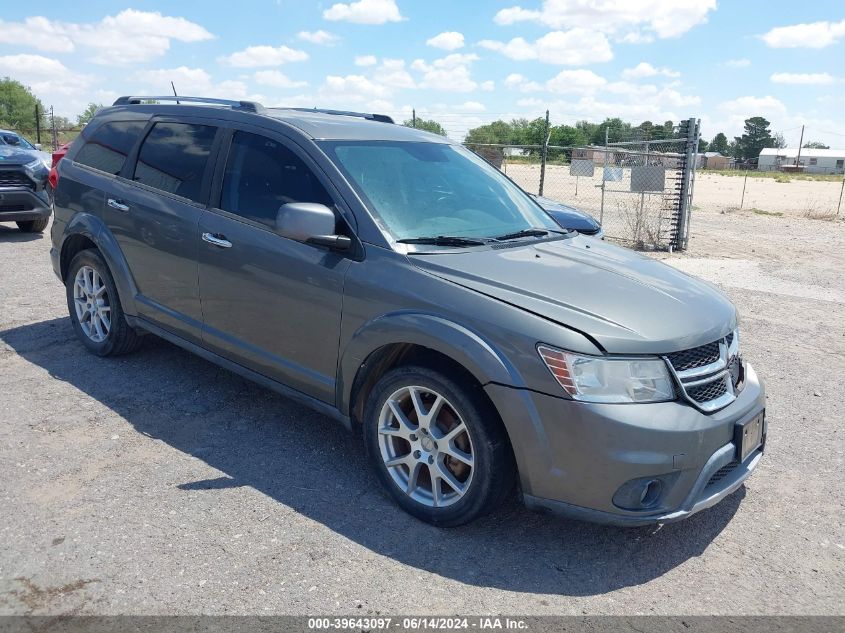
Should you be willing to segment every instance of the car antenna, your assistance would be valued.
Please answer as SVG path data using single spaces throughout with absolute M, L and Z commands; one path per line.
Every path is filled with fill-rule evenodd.
M 171 85 L 173 92 L 174 96 L 178 96 L 175 87 L 174 83 L 171 79 Z M 179 100 L 177 98 L 176 102 L 178 106 L 179 103 Z

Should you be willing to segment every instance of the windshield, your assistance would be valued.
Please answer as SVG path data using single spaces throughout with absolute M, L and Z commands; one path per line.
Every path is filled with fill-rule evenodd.
M 8 145 L 21 147 L 25 149 L 35 149 L 35 147 L 24 138 L 16 134 L 6 132 L 4 133 L 0 133 L 0 144 L 4 144 Z
M 493 167 L 465 148 L 448 144 L 401 141 L 333 141 L 320 144 L 365 200 L 379 222 L 396 240 L 440 236 L 453 236 L 469 238 L 490 238 L 517 233 L 532 228 L 553 231 L 560 229 L 528 196 Z

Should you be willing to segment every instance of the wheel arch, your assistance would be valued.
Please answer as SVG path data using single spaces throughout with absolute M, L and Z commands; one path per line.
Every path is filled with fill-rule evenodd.
M 484 393 L 483 386 L 491 382 L 522 387 L 523 381 L 516 369 L 491 343 L 478 333 L 464 326 L 435 315 L 407 312 L 401 312 L 380 317 L 364 325 L 355 333 L 346 347 L 340 360 L 337 385 L 337 400 L 340 411 L 351 418 L 354 423 L 360 421 L 364 402 L 375 383 L 388 371 L 397 366 L 416 363 L 435 368 L 444 366 L 466 380 L 470 380 Z
M 123 311 L 130 316 L 136 314 L 134 298 L 137 292 L 128 264 L 116 240 L 111 232 L 99 218 L 89 213 L 78 213 L 68 224 L 63 233 L 59 257 L 60 272 L 62 280 L 66 280 L 70 263 L 78 252 L 92 248 L 97 249 L 105 261 L 113 277 Z

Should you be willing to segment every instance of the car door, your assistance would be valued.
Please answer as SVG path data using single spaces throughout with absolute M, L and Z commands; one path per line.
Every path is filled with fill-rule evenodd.
M 202 319 L 197 276 L 197 233 L 199 220 L 207 201 L 213 169 L 211 157 L 215 155 L 219 128 L 206 120 L 155 118 L 150 122 L 140 146 L 106 196 L 104 218 L 124 253 L 138 291 L 136 305 L 140 316 L 193 342 L 201 342 Z
M 204 346 L 255 371 L 323 401 L 334 403 L 338 346 L 344 277 L 351 261 L 341 254 L 281 237 L 274 230 L 278 207 L 288 202 L 319 202 L 338 209 L 339 197 L 328 193 L 325 177 L 296 143 L 255 128 L 244 127 L 233 129 L 221 153 L 217 181 L 209 208 L 200 218 L 199 281 L 204 324 L 203 337 Z M 338 214 L 339 230 L 352 232 Z

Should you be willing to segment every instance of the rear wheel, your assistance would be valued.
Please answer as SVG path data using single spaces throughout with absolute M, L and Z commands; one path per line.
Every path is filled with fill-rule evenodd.
M 465 386 L 443 374 L 424 367 L 404 367 L 390 371 L 375 385 L 366 404 L 364 419 L 364 437 L 369 456 L 377 476 L 393 499 L 405 510 L 421 520 L 444 527 L 467 523 L 492 510 L 512 488 L 514 477 L 513 458 L 501 424 L 492 408 L 476 389 Z
M 16 223 L 20 231 L 28 233 L 42 233 L 46 228 L 49 222 L 49 217 L 28 221 L 18 221 Z
M 100 356 L 121 355 L 135 350 L 140 344 L 141 338 L 125 319 L 113 279 L 107 266 L 98 251 L 90 249 L 79 252 L 73 259 L 69 267 L 66 282 L 67 303 L 74 329 L 82 342 L 91 352 Z

